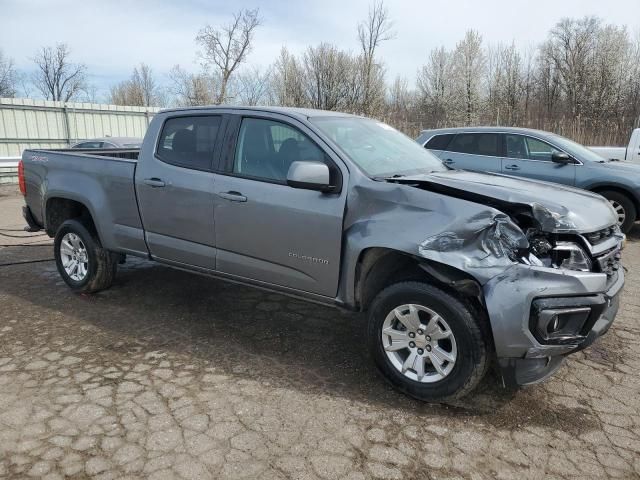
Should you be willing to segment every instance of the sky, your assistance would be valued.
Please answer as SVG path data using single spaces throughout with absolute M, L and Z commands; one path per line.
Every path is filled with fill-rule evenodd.
M 293 53 L 302 53 L 307 46 L 326 41 L 355 52 L 357 48 L 357 24 L 367 16 L 370 0 L 234 0 L 230 1 L 214 0 L 0 0 L 0 47 L 6 56 L 13 58 L 18 69 L 28 72 L 34 68 L 31 59 L 40 46 L 68 43 L 73 60 L 87 64 L 91 82 L 104 94 L 109 86 L 128 77 L 134 66 L 142 62 L 150 65 L 162 83 L 167 83 L 166 74 L 176 63 L 193 72 L 200 70 L 195 39 L 199 30 L 207 24 L 214 26 L 226 23 L 234 12 L 242 8 L 259 8 L 263 23 L 256 33 L 253 49 L 248 59 L 250 64 L 265 67 L 270 65 L 284 45 Z M 412 85 L 418 67 L 424 64 L 431 49 L 442 45 L 452 49 L 468 29 L 479 30 L 486 45 L 513 42 L 522 50 L 538 44 L 561 18 L 595 15 L 607 23 L 626 25 L 633 34 L 640 32 L 640 0 L 545 0 L 529 1 L 507 0 L 448 1 L 432 0 L 384 0 L 397 36 L 380 47 L 379 58 L 384 61 L 389 79 L 404 75 Z

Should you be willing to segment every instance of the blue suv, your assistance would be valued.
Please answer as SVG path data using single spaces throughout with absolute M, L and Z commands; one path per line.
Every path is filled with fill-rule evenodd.
M 569 139 L 552 133 L 537 130 L 509 127 L 470 127 L 426 130 L 422 131 L 416 141 L 441 159 L 450 168 L 499 173 L 536 179 L 573 186 L 599 193 L 609 200 L 616 212 L 619 225 L 626 234 L 638 218 L 640 210 L 640 165 L 614 160 L 606 160 L 587 148 Z

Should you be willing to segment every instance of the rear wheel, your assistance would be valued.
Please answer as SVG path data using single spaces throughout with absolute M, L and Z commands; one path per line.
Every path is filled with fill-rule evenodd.
M 107 288 L 112 284 L 117 268 L 118 256 L 102 248 L 97 236 L 93 234 L 78 220 L 67 220 L 61 225 L 56 234 L 54 242 L 54 252 L 57 269 L 67 285 L 75 291 L 83 293 L 94 293 Z
M 628 196 L 620 192 L 608 190 L 607 191 L 598 192 L 609 201 L 616 212 L 617 220 L 618 224 L 623 232 L 626 233 L 631 229 L 636 219 L 637 211 L 634 203 Z
M 369 350 L 382 374 L 399 390 L 423 401 L 446 401 L 460 398 L 475 388 L 485 375 L 489 365 L 490 342 L 475 313 L 460 300 L 434 286 L 417 282 L 402 282 L 386 288 L 375 297 L 369 312 L 368 335 Z

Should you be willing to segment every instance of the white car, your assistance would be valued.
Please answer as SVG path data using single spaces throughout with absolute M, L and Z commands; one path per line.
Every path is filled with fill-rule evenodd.
M 629 143 L 627 147 L 601 147 L 603 146 L 587 147 L 607 160 L 622 160 L 640 164 L 640 127 L 633 130 Z

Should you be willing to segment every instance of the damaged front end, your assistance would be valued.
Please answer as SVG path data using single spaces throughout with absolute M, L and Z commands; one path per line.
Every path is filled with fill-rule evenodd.
M 572 221 L 572 213 L 553 211 L 539 203 L 512 202 L 448 188 L 441 185 L 407 179 L 403 181 L 420 188 L 483 204 L 489 208 L 468 218 L 458 218 L 443 231 L 424 239 L 418 247 L 418 256 L 455 267 L 473 276 L 482 287 L 483 297 L 492 328 L 497 355 L 505 383 L 522 385 L 544 380 L 558 368 L 566 355 L 586 347 L 609 328 L 617 312 L 619 294 L 624 283 L 624 275 L 620 262 L 624 237 L 612 216 L 608 226 L 590 232 L 583 223 Z

